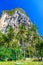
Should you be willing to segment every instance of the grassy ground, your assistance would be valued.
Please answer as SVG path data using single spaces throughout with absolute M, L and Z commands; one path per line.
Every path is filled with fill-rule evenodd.
M 26 62 L 28 61 L 21 62 L 17 62 L 11 61 L 12 62 L 7 61 L 9 62 L 0 62 L 0 65 L 43 65 L 43 62 L 31 62 L 33 61 L 29 62 L 31 61 Z
M 14 61 L 10 62 L 12 61 L 8 62 L 10 61 L 6 62 L 8 61 L 4 62 L 0 62 L 0 65 L 16 65 L 16 64 Z

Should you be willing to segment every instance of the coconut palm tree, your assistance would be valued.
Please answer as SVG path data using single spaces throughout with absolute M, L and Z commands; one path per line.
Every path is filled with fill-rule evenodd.
M 10 26 L 7 30 L 7 32 L 4 37 L 4 40 L 7 47 L 11 46 L 14 38 L 14 30 L 12 26 Z
M 28 28 L 26 32 L 26 37 L 27 39 L 25 40 L 26 41 L 28 42 L 27 46 L 28 46 L 29 49 L 29 51 L 33 51 L 30 48 L 34 49 L 35 48 L 35 43 L 36 43 L 38 37 L 37 28 L 34 24 L 31 25 L 31 28 Z M 32 47 L 33 47 L 33 48 Z M 30 53 L 30 52 L 29 53 Z M 34 52 L 33 53 L 34 53 Z M 30 55 L 30 54 L 29 55 Z
M 20 45 L 23 50 L 24 57 L 25 59 L 25 42 L 24 44 L 25 36 L 26 28 L 24 24 L 22 24 L 19 26 L 19 30 L 16 36 L 16 37 L 19 41 Z
M 4 37 L 3 39 L 4 34 L 0 31 L 0 46 L 4 45 Z

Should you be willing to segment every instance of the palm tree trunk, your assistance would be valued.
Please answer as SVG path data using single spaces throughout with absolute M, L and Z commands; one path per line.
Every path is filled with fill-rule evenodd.
M 25 49 L 24 51 L 24 60 L 25 58 Z

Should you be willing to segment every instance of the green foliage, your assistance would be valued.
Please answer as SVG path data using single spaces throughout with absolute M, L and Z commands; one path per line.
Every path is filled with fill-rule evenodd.
M 17 31 L 14 30 L 16 29 L 12 29 L 14 28 L 10 26 L 6 31 L 8 32 L 5 34 L 3 34 L 0 30 L 0 60 L 3 61 L 16 60 L 23 59 L 24 58 L 25 59 L 27 57 L 33 57 L 36 53 L 37 57 L 40 57 L 40 55 L 42 59 L 43 55 L 43 43 L 42 39 L 37 32 L 37 27 L 36 29 L 35 25 L 32 25 L 31 30 L 28 26 L 27 30 L 26 27 L 24 24 L 21 24 L 19 27 L 18 33 Z
M 20 48 L 6 48 L 5 46 L 1 46 L 3 47 L 0 47 L 0 61 L 6 61 L 13 60 L 22 59 L 23 55 L 22 57 L 22 52 Z
M 4 35 L 0 30 L 0 46 L 4 44 L 4 40 L 3 35 Z
M 14 37 L 14 31 L 13 27 L 10 26 L 7 31 L 7 36 L 10 42 L 11 41 L 12 41 Z
M 34 50 L 33 52 L 34 48 L 35 47 L 30 46 L 29 49 L 29 56 L 32 57 L 34 56 Z
M 37 56 L 42 58 L 41 59 L 42 61 L 43 53 L 43 41 L 41 41 L 41 42 L 36 44 Z

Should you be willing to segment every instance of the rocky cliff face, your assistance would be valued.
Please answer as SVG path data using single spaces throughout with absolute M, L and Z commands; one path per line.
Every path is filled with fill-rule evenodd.
M 0 31 L 1 29 L 3 33 L 6 33 L 6 29 L 10 26 L 12 26 L 12 27 L 17 29 L 18 27 L 19 29 L 19 25 L 22 24 L 24 24 L 27 28 L 28 26 L 31 27 L 31 23 L 29 17 L 28 17 L 23 13 L 19 10 L 17 10 L 11 15 L 10 15 L 6 12 L 2 14 L 2 16 L 0 20 Z

